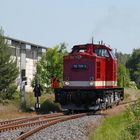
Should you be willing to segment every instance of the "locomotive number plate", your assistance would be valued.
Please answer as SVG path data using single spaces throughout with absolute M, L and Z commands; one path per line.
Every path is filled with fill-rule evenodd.
M 86 69 L 87 67 L 87 65 L 85 64 L 74 64 L 73 67 L 75 69 Z

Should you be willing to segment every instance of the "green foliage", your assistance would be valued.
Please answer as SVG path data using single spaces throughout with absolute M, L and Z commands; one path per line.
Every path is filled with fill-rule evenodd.
M 125 112 L 115 116 L 107 118 L 105 118 L 102 122 L 101 126 L 98 127 L 95 132 L 91 135 L 90 136 L 90 140 L 135 140 L 139 138 L 140 138 L 140 104 L 140 98 L 137 103 L 130 106 L 129 106 Z
M 35 78 L 36 79 L 42 84 L 40 85 L 47 86 L 47 88 L 49 88 L 51 84 L 51 81 L 52 77 L 57 77 L 61 82 L 63 78 L 63 58 L 64 54 L 68 53 L 67 52 L 66 49 L 66 45 L 67 44 L 63 43 L 59 45 L 58 45 L 53 48 L 51 48 L 47 49 L 46 53 L 43 55 L 41 59 L 37 65 L 37 72 Z
M 10 49 L 9 51 L 9 46 L 5 40 L 1 30 L 0 35 L 0 98 L 5 99 L 11 99 L 16 90 L 17 87 L 15 85 L 15 81 L 18 75 L 18 70 L 16 64 L 16 62 L 11 58 Z
M 11 85 L 10 83 L 8 88 L 7 86 L 7 88 L 3 93 L 2 92 L 0 97 L 5 100 L 6 99 L 13 99 L 14 97 L 15 92 L 16 94 L 17 85 L 11 83 Z
M 138 122 L 137 122 L 128 127 L 127 130 L 130 134 L 131 136 L 132 134 L 132 137 L 134 140 L 139 138 L 140 136 L 140 130 L 139 132 L 140 128 L 140 121 Z
M 91 133 L 90 138 L 90 140 L 135 140 L 140 138 L 140 98 L 139 98 L 136 103 L 132 104 L 122 113 L 118 115 L 115 115 L 111 117 L 105 118 L 102 122 L 100 126 L 96 129 L 94 133 Z M 128 90 L 127 88 L 126 92 L 128 95 L 128 91 L 130 95 L 133 94 L 135 94 L 132 96 L 139 96 L 140 91 L 138 90 L 133 90 L 135 89 Z
M 140 88 L 140 49 L 134 49 L 132 55 L 128 61 L 126 65 L 130 71 L 130 76 L 132 80 L 136 82 L 138 88 Z
M 123 64 L 119 63 L 118 68 L 118 86 L 123 87 L 128 87 L 130 82 L 129 73 L 129 72 Z
M 124 130 L 126 123 L 125 119 L 124 114 L 120 114 L 120 115 L 115 116 L 107 118 L 106 118 L 102 121 L 101 126 L 100 126 L 96 129 L 95 133 L 90 136 L 90 140 L 120 140 L 121 138 L 121 132 Z
M 120 52 L 116 53 L 116 56 L 118 60 L 118 63 L 125 65 L 130 57 L 130 54 L 124 54 Z
M 126 63 L 130 57 L 130 55 L 128 54 L 124 54 L 120 52 L 118 52 L 117 54 L 116 52 L 116 56 L 118 61 L 118 76 L 117 74 L 118 82 L 118 86 L 123 87 L 129 87 L 130 80 L 129 71 L 126 67 L 126 65 L 125 67 Z
M 129 86 L 131 88 L 137 89 L 137 86 L 135 82 L 134 81 L 130 81 Z
M 134 139 L 134 140 L 139 138 L 140 136 L 140 130 L 139 132 L 140 128 L 140 98 L 139 98 L 136 104 L 134 104 L 130 106 L 129 107 L 126 112 L 125 115 L 126 120 L 128 123 L 128 124 L 124 131 L 122 132 L 126 132 L 129 133 L 130 136 L 131 134 L 132 140 Z

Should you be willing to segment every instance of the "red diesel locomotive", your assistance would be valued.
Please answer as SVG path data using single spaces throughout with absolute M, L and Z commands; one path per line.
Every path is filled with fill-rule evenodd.
M 101 42 L 102 43 L 96 44 L 91 44 L 77 45 L 72 48 L 72 52 L 70 53 L 66 56 L 64 56 L 64 84 L 63 88 L 59 88 L 55 89 L 55 100 L 60 103 L 63 109 L 73 110 L 93 110 L 104 109 L 108 107 L 110 107 L 114 104 L 118 104 L 121 99 L 122 101 L 124 96 L 124 92 L 123 88 L 119 88 L 117 85 L 117 60 L 111 49 Z

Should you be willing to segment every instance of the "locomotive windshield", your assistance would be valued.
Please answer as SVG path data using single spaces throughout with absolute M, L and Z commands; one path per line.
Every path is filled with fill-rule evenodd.
M 87 47 L 83 45 L 84 46 L 80 45 L 82 46 L 74 46 L 71 53 L 86 52 L 87 51 Z
M 94 52 L 95 52 L 97 56 L 108 57 L 109 57 L 108 51 L 106 49 L 102 48 L 95 48 Z

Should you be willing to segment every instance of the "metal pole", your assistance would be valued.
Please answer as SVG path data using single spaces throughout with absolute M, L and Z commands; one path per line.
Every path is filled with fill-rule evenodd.
M 22 108 L 22 81 L 20 77 L 20 111 Z
M 26 108 L 26 97 L 25 84 L 25 80 L 23 83 L 23 88 L 24 100 L 24 105 Z
M 20 73 L 21 71 L 20 80 L 21 81 L 20 88 L 20 109 L 22 109 L 22 105 L 24 105 L 25 108 L 26 106 L 26 97 L 25 84 L 25 80 L 21 79 L 26 76 L 26 45 L 24 44 L 20 44 L 20 57 L 21 55 L 20 62 Z M 24 100 L 21 99 L 24 98 Z

